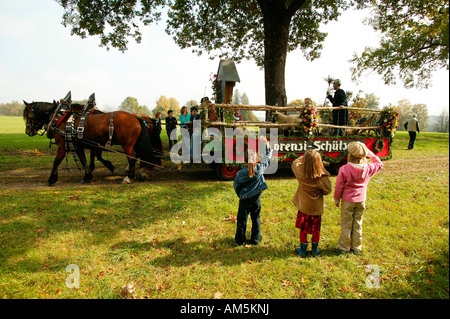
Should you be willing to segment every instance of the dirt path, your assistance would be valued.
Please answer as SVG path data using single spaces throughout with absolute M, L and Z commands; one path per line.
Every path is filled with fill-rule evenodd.
M 449 167 L 449 157 L 432 157 L 434 158 L 420 159 L 407 159 L 391 160 L 384 162 L 384 169 L 379 174 L 389 174 L 391 173 L 400 174 L 408 172 L 427 171 L 437 171 L 446 170 L 448 173 Z
M 115 173 L 111 173 L 98 162 L 97 168 L 93 173 L 94 177 L 92 183 L 88 184 L 82 184 L 80 183 L 83 176 L 82 172 L 73 167 L 68 170 L 62 165 L 59 171 L 59 180 L 57 184 L 51 187 L 59 188 L 80 187 L 94 187 L 112 185 L 120 185 L 125 175 L 125 164 L 116 165 Z M 207 183 L 219 181 L 214 171 L 206 165 L 184 165 L 180 172 L 171 162 L 168 165 L 159 171 L 153 172 L 148 181 L 137 181 L 134 183 L 168 183 L 190 181 L 206 182 Z M 0 171 L 0 189 L 7 189 L 48 188 L 47 182 L 50 172 L 48 167 L 29 167 L 7 171 Z M 426 171 L 449 171 L 449 157 L 433 157 L 435 158 L 419 159 L 408 159 L 390 160 L 384 162 L 385 167 L 379 174 L 400 174 L 409 172 Z M 279 167 L 276 175 L 267 175 L 267 180 L 276 179 L 293 178 L 289 163 Z

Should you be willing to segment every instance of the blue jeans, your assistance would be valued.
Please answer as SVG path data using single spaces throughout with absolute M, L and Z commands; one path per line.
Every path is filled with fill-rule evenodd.
M 246 231 L 248 217 L 249 213 L 252 221 L 252 226 L 250 243 L 255 245 L 259 243 L 262 238 L 261 234 L 260 219 L 260 212 L 261 208 L 260 197 L 260 193 L 254 196 L 247 199 L 241 199 L 239 202 L 239 207 L 237 217 L 237 228 L 235 238 L 236 243 L 239 245 L 243 245 L 246 241 Z

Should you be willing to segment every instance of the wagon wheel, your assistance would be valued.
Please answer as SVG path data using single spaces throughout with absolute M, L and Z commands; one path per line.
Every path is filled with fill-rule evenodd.
M 227 164 L 216 164 L 215 169 L 216 173 L 221 180 L 225 181 L 229 181 L 234 180 L 234 178 L 239 170 L 239 167 L 235 166 L 227 166 Z

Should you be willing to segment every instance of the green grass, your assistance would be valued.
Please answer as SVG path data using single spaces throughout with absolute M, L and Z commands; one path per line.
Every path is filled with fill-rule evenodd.
M 197 181 L 194 175 L 180 182 L 179 178 L 122 185 L 117 182 L 99 183 L 83 186 L 62 182 L 53 187 L 35 187 L 27 176 L 41 172 L 44 183 L 50 171 L 53 154 L 3 154 L 0 158 L 0 298 L 120 298 L 121 286 L 134 282 L 137 298 L 334 298 L 338 299 L 387 298 L 449 298 L 449 183 L 448 170 L 449 134 L 420 133 L 414 151 L 407 151 L 408 133 L 398 132 L 393 143 L 393 158 L 385 163 L 385 169 L 375 176 L 369 184 L 363 227 L 363 255 L 338 255 L 337 245 L 340 231 L 340 211 L 333 204 L 332 195 L 326 196 L 320 246 L 321 257 L 301 259 L 293 252 L 298 243 L 298 230 L 294 227 L 296 211 L 290 201 L 298 184 L 288 169 L 281 170 L 279 175 L 266 177 L 270 189 L 263 193 L 261 219 L 263 240 L 259 246 L 239 247 L 234 246 L 235 223 L 231 217 L 237 214 L 238 201 L 229 182 L 217 182 L 207 169 Z M 76 264 L 80 270 L 80 289 L 66 288 L 66 266 Z M 380 271 L 380 287 L 376 289 L 365 286 L 368 265 L 376 265 Z M 7 182 L 17 174 L 25 174 L 18 186 Z M 112 157 L 115 164 L 122 159 Z M 61 178 L 68 173 L 61 169 Z M 179 174 L 171 169 L 168 174 Z M 25 139 L 35 140 L 23 134 Z

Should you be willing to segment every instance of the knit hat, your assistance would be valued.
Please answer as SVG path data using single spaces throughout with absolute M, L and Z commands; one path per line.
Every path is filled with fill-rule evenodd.
M 364 144 L 360 142 L 351 142 L 348 146 L 348 150 L 350 154 L 356 158 L 364 158 L 368 155 L 369 151 L 365 144 Z

